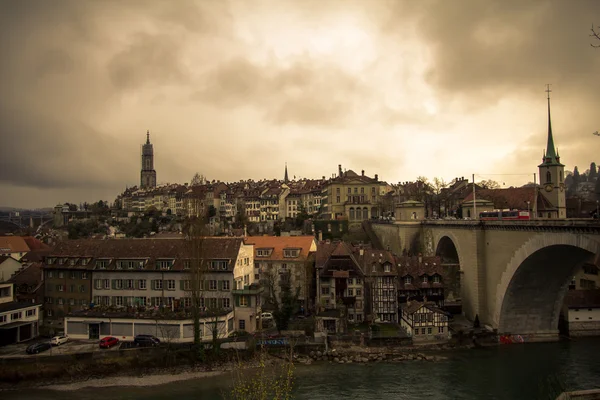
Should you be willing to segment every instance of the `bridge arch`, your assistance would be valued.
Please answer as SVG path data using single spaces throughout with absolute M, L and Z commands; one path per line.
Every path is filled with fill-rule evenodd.
M 460 259 L 456 243 L 459 243 L 447 235 L 443 235 L 437 242 L 436 250 L 435 251 L 435 255 L 440 257 L 443 263 L 460 264 Z
M 496 289 L 495 307 L 493 317 L 494 324 L 500 333 L 534 334 L 540 339 L 545 335 L 556 336 L 558 332 L 558 321 L 561 307 L 569 283 L 577 268 L 600 252 L 600 243 L 584 235 L 566 232 L 564 233 L 545 233 L 534 236 L 521 246 L 513 255 L 502 275 Z

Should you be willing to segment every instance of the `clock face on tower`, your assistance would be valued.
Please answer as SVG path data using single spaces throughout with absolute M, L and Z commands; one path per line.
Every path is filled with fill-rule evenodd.
M 547 184 L 545 187 L 545 189 L 547 192 L 551 192 L 553 190 L 553 186 L 551 184 Z

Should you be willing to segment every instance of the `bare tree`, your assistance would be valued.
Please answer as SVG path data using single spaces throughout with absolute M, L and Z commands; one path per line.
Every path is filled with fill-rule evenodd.
M 593 24 L 592 24 L 590 37 L 594 38 L 595 40 L 600 41 L 600 27 L 596 28 L 595 29 Z M 590 45 L 594 48 L 599 48 L 600 46 L 600 44 L 596 44 L 590 43 Z
M 194 344 L 198 351 L 202 350 L 201 344 L 203 333 L 202 331 L 201 320 L 204 304 L 204 287 L 205 263 L 203 261 L 203 248 L 204 246 L 206 225 L 204 220 L 200 218 L 191 219 L 188 229 L 189 258 L 189 273 L 190 279 L 188 287 L 188 293 L 191 300 L 190 305 L 193 322 Z
M 483 180 L 477 183 L 478 186 L 484 189 L 498 189 L 501 187 L 500 183 L 490 179 L 486 180 Z
M 197 172 L 196 172 L 192 178 L 190 182 L 191 187 L 192 186 L 196 186 L 204 184 L 206 181 L 205 177 Z

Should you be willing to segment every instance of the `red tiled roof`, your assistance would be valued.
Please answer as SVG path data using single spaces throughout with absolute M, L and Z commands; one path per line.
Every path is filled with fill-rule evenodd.
M 303 261 L 307 259 L 311 250 L 314 252 L 315 248 L 314 244 L 316 239 L 312 236 L 253 236 L 245 238 L 245 244 L 254 244 L 255 257 L 255 261 L 268 260 L 278 260 Z M 300 249 L 299 257 L 284 257 L 284 249 Z M 274 249 L 269 256 L 265 257 L 261 256 L 257 256 L 257 249 L 266 249 Z
M 29 251 L 30 249 L 23 237 L 19 236 L 0 236 L 0 253 L 17 253 L 21 252 L 25 253 Z
M 30 250 L 34 251 L 35 250 L 49 250 L 50 246 L 47 245 L 38 239 L 34 237 L 30 236 L 24 236 L 23 238 Z
M 475 198 L 478 199 L 483 199 L 491 201 L 496 209 L 511 209 L 526 210 L 528 201 L 532 210 L 533 208 L 535 193 L 536 188 L 528 187 L 522 187 L 520 188 L 488 189 L 481 189 L 476 191 Z M 555 209 L 540 191 L 537 196 L 537 208 L 539 211 Z M 462 200 L 465 202 L 473 200 L 473 193 L 471 192 Z
M 105 259 L 112 260 L 107 269 L 116 269 L 114 261 L 118 259 L 123 260 L 134 259 L 146 260 L 144 269 L 154 270 L 154 261 L 164 259 L 171 259 L 175 260 L 172 270 L 183 270 L 183 260 L 193 257 L 192 245 L 201 244 L 200 256 L 204 261 L 213 260 L 229 260 L 229 269 L 232 269 L 244 239 L 236 237 L 204 237 L 199 242 L 182 239 L 119 239 L 103 240 L 85 239 L 60 242 L 53 250 L 49 256 L 55 258 L 78 258 L 76 263 L 73 267 L 67 262 L 61 265 L 57 261 L 51 265 L 45 263 L 44 267 L 66 269 L 64 268 L 94 269 L 94 259 Z M 91 258 L 85 267 L 80 261 L 84 258 Z

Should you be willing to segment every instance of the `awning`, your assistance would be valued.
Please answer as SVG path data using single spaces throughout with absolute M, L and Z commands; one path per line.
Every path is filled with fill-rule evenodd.
M 22 321 L 18 322 L 14 322 L 0 326 L 0 330 L 5 330 L 15 328 L 20 326 L 29 325 L 33 323 L 32 321 Z
M 102 321 L 89 320 L 85 320 L 83 321 L 67 321 L 70 322 L 80 322 L 84 324 L 101 324 L 104 322 Z

